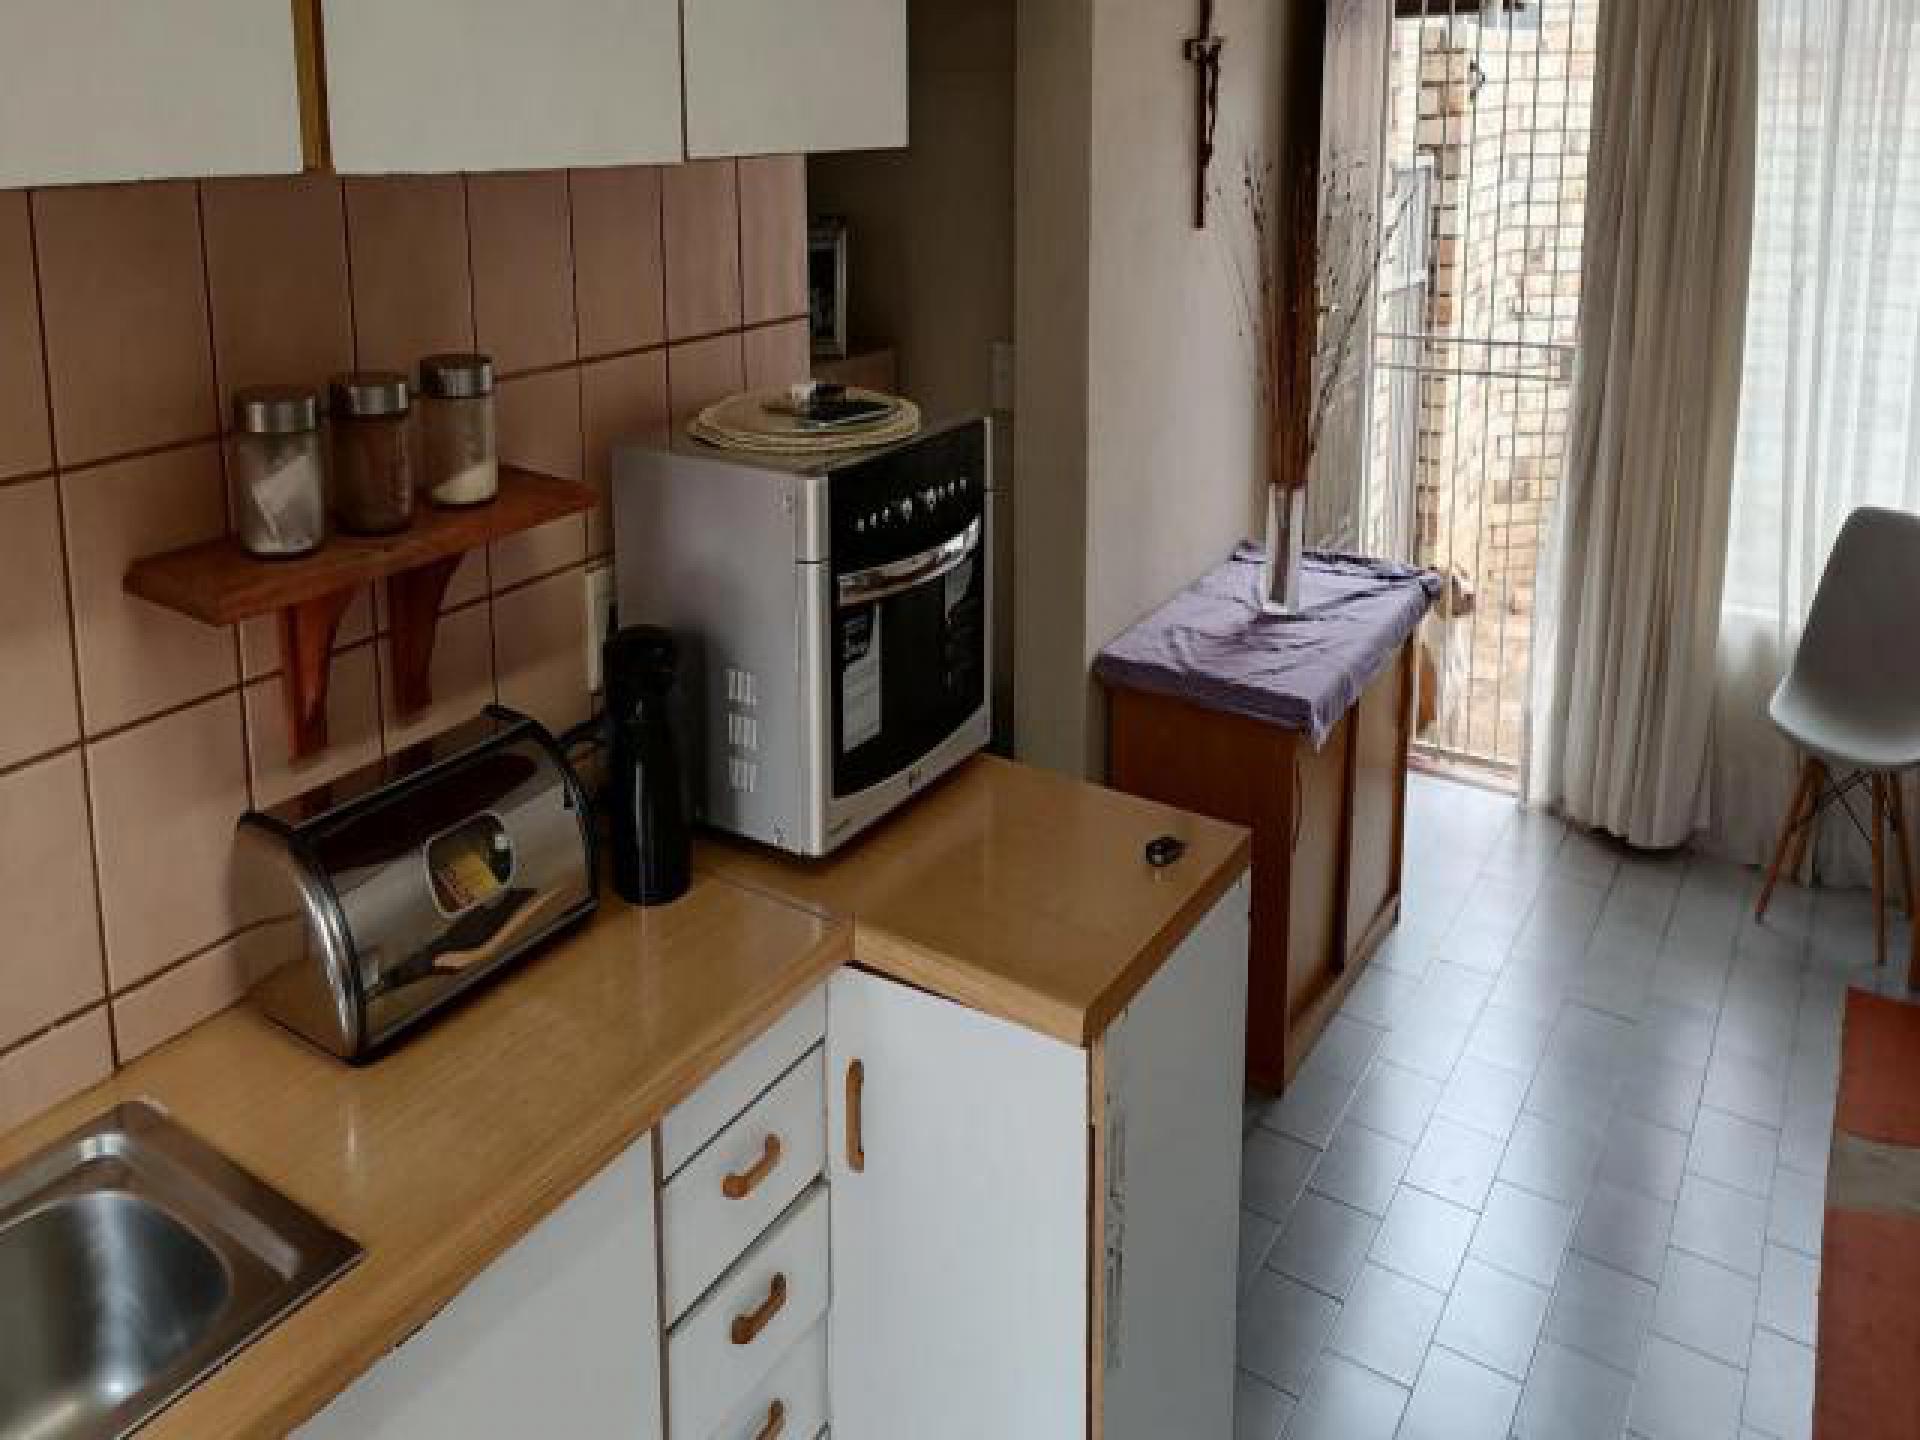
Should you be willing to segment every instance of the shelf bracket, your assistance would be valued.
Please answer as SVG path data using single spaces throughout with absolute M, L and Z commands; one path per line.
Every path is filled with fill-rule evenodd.
M 343 615 L 353 599 L 353 590 L 341 590 L 285 606 L 277 613 L 289 755 L 295 760 L 312 756 L 328 744 L 327 704 L 333 646 Z
M 439 617 L 450 581 L 464 556 L 455 554 L 391 575 L 387 581 L 395 711 L 402 718 L 418 714 L 431 702 L 431 665 Z

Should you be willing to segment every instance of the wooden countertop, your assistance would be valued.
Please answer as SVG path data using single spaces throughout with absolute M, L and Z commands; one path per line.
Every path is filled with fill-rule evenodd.
M 854 925 L 854 957 L 862 966 L 1076 1045 L 1090 1044 L 1149 980 L 1163 960 L 1250 863 L 1250 836 L 1244 829 L 1031 767 L 980 755 L 910 805 L 826 861 L 801 861 L 761 847 L 710 838 L 696 850 L 696 867 Z M 1153 869 L 1143 858 L 1147 842 L 1164 833 L 1186 842 L 1185 856 L 1165 869 Z
M 597 1172 L 851 954 L 848 927 L 703 877 L 684 900 L 661 910 L 632 910 L 610 896 L 588 929 L 509 973 L 375 1065 L 355 1069 L 311 1050 L 243 1005 L 216 1017 L 0 1140 L 2 1166 L 123 1100 L 150 1097 L 197 1134 L 358 1241 L 367 1251 L 361 1263 L 289 1316 L 143 1430 L 142 1437 L 279 1436 L 310 1416 L 453 1296 L 485 1266 Z

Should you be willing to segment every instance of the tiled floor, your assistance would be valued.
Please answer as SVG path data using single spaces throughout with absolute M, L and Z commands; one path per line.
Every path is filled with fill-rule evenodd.
M 1874 984 L 1870 909 L 1862 894 L 1782 890 L 1763 928 L 1748 918 L 1757 875 L 1713 860 L 1635 856 L 1475 789 L 1417 777 L 1410 802 L 1404 923 L 1355 988 L 1284 1098 L 1249 1097 L 1243 1200 L 1237 1440 L 1507 1440 L 1723 1440 L 1797 1440 L 1810 1432 L 1820 1225 L 1843 996 L 1849 980 Z M 1897 985 L 1904 950 L 1897 947 L 1884 984 Z

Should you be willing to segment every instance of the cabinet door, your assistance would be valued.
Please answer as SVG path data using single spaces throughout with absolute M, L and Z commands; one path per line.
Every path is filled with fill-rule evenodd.
M 699 0 L 684 7 L 687 150 L 690 157 L 901 147 L 907 143 L 907 29 L 905 0 Z
M 1085 1433 L 1088 1397 L 1088 1073 L 1086 1052 L 900 985 L 849 969 L 830 981 L 828 1039 L 834 1293 L 830 1322 L 830 1407 L 837 1440 L 1053 1440 Z M 857 1094 L 847 1078 L 857 1064 Z
M 0 188 L 167 177 L 298 172 L 302 165 L 298 75 L 291 6 L 255 0 L 167 0 L 163 3 L 129 3 L 125 0 L 9 0 L 0 7 Z
M 1345 933 L 1346 959 L 1350 965 L 1363 963 L 1380 939 L 1400 891 L 1407 748 L 1410 738 L 1412 641 L 1405 643 L 1391 667 L 1378 676 L 1362 695 L 1353 712 L 1353 770 Z
M 678 160 L 682 151 L 678 0 L 396 0 L 324 0 L 324 48 L 333 164 L 340 173 L 427 172 L 583 167 Z
M 652 1148 L 650 1136 L 631 1148 L 492 1264 L 442 1310 L 297 1433 L 305 1440 L 470 1440 L 477 1436 L 538 1436 L 542 1440 L 600 1440 L 613 1436 L 657 1440 L 663 1435 Z

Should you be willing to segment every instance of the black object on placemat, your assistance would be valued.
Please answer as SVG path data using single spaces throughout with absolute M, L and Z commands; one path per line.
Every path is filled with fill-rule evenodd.
M 1145 858 L 1148 864 L 1155 868 L 1165 868 L 1175 863 L 1185 854 L 1186 843 L 1174 835 L 1161 835 L 1148 842 L 1145 848 Z
M 604 643 L 603 660 L 610 741 L 607 796 L 613 840 L 613 877 L 616 891 L 631 904 L 652 905 L 668 903 L 686 892 L 690 883 L 690 839 L 679 758 L 670 715 L 672 691 L 677 679 L 678 647 L 670 630 L 651 626 L 633 626 L 618 630 Z

